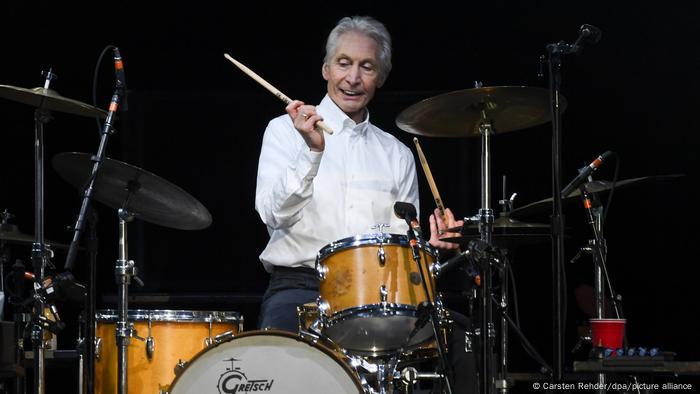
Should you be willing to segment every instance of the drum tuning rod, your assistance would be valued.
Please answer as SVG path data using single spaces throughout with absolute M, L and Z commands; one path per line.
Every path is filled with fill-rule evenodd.
M 247 67 L 230 56 L 229 54 L 225 53 L 224 57 L 230 61 L 235 65 L 242 71 L 268 90 L 280 99 L 286 104 L 288 104 L 293 101 L 287 96 L 277 89 L 272 85 L 261 77 L 256 73 Z M 322 121 L 317 121 L 316 126 L 329 134 L 333 134 L 333 130 Z
M 416 147 L 420 162 L 424 171 L 426 177 L 432 193 L 434 199 L 437 207 L 439 210 L 443 219 L 444 223 L 448 223 L 447 218 L 445 213 L 445 209 L 441 198 L 426 159 L 419 142 L 415 136 L 413 140 Z

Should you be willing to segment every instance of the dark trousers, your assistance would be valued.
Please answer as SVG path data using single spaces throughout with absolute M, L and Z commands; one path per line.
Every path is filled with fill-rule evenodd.
M 260 329 L 267 328 L 274 328 L 294 332 L 298 331 L 297 306 L 316 301 L 319 294 L 319 279 L 315 270 L 310 268 L 298 268 L 274 267 L 268 287 L 263 297 L 258 325 Z

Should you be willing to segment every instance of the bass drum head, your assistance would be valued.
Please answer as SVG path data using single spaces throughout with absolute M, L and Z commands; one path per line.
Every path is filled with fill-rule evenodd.
M 363 392 L 359 378 L 349 365 L 343 362 L 339 355 L 320 345 L 311 342 L 294 334 L 282 331 L 269 330 L 247 332 L 202 351 L 191 360 L 173 382 L 169 390 L 169 394 L 214 394 L 254 392 L 258 393 L 311 394 L 335 394 L 348 393 L 357 394 Z

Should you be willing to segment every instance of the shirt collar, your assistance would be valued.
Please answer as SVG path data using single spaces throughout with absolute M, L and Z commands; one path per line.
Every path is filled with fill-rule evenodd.
M 361 123 L 357 124 L 341 110 L 333 100 L 332 100 L 327 93 L 318 107 L 320 113 L 323 117 L 323 121 L 331 127 L 335 134 L 340 133 L 347 128 L 348 130 L 356 132 L 362 135 L 366 133 L 369 123 L 369 112 L 367 109 L 365 118 Z

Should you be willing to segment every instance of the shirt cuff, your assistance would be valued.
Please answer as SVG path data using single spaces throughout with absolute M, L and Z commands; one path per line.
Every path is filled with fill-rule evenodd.
M 301 178 L 313 178 L 317 175 L 320 165 L 323 154 L 323 151 L 319 152 L 312 151 L 307 147 L 303 147 L 300 151 L 296 161 L 297 165 L 296 168 L 297 172 Z

